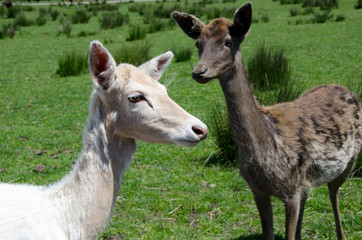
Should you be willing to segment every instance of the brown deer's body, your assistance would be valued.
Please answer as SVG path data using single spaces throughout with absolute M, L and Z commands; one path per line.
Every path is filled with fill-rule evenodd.
M 197 40 L 197 45 L 199 49 L 200 59 L 193 71 L 193 78 L 200 83 L 205 83 L 213 79 L 218 78 L 226 100 L 232 130 L 238 146 L 241 174 L 251 187 L 261 219 L 264 239 L 274 239 L 273 230 L 273 216 L 270 196 L 276 196 L 284 202 L 286 211 L 286 239 L 301 239 L 301 226 L 304 208 L 309 188 L 327 183 L 334 213 L 338 239 L 345 239 L 339 215 L 338 198 L 338 189 L 351 173 L 362 144 L 362 112 L 360 102 L 346 89 L 337 85 L 328 85 L 315 88 L 293 102 L 279 104 L 269 107 L 260 107 L 254 100 L 243 64 L 239 47 L 249 29 L 251 22 L 251 4 L 246 4 L 235 13 L 234 23 L 224 18 L 215 19 L 206 26 L 195 16 L 177 12 L 173 13 L 173 17 L 187 35 Z

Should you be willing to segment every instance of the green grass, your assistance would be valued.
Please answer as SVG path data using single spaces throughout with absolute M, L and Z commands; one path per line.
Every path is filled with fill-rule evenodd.
M 105 11 L 99 7 L 97 16 L 92 16 L 87 24 L 72 24 L 71 37 L 58 34 L 59 20 L 53 21 L 49 15 L 44 26 L 29 26 L 16 28 L 14 38 L 6 37 L 0 40 L 0 169 L 5 169 L 0 174 L 0 181 L 7 182 L 37 184 L 49 184 L 60 179 L 70 170 L 81 149 L 83 130 L 88 113 L 89 96 L 92 89 L 92 82 L 88 72 L 75 77 L 61 77 L 56 74 L 58 67 L 57 60 L 71 48 L 86 54 L 91 40 L 99 40 L 114 54 L 122 47 L 128 36 L 129 25 L 110 29 L 101 29 L 99 19 Z M 204 161 L 217 149 L 215 133 L 211 132 L 208 139 L 195 148 L 184 148 L 177 146 L 140 143 L 133 162 L 125 174 L 119 197 L 110 222 L 100 238 L 109 239 L 121 236 L 125 239 L 259 239 L 261 232 L 260 220 L 250 190 L 236 168 L 219 165 L 203 166 Z M 336 83 L 356 89 L 362 85 L 362 68 L 361 23 L 360 10 L 355 10 L 356 0 L 339 1 L 339 8 L 331 10 L 335 16 L 344 15 L 346 20 L 339 22 L 329 21 L 322 24 L 290 25 L 290 5 L 282 5 L 271 0 L 254 0 L 253 7 L 255 14 L 267 12 L 269 22 L 254 23 L 242 46 L 243 59 L 247 60 L 262 42 L 283 45 L 293 70 L 293 77 L 308 89 L 322 84 Z M 199 58 L 196 47 L 189 62 L 173 62 L 160 80 L 168 86 L 168 94 L 185 109 L 209 125 L 211 121 L 209 115 L 216 100 L 224 104 L 224 97 L 217 81 L 204 85 L 198 84 L 191 79 L 191 70 Z M 307 203 L 302 233 L 305 239 L 335 239 L 333 215 L 328 198 L 326 185 L 313 190 Z M 348 239 L 359 239 L 362 231 L 361 192 L 362 182 L 360 178 L 351 178 L 343 185 L 341 191 L 341 210 L 343 225 Z M 173 24 L 174 28 L 147 34 L 144 41 L 152 43 L 148 56 L 156 56 L 177 46 L 193 46 L 194 42 Z M 275 232 L 280 240 L 284 235 L 284 208 L 279 200 L 273 199 L 275 219 Z M 132 25 L 143 24 L 143 17 L 136 12 L 128 12 L 128 4 L 119 4 L 119 12 L 129 14 Z M 80 5 L 69 7 L 52 6 L 52 11 L 58 10 L 59 18 L 72 15 Z M 221 8 L 240 7 L 246 1 L 225 2 L 204 5 Z M 29 20 L 34 21 L 39 15 L 38 6 L 32 11 L 23 12 Z M 45 164 L 45 170 L 39 173 L 33 172 L 33 168 L 40 163 Z M 0 18 L 0 26 L 10 24 L 14 19 Z M 188 8 L 181 6 L 179 11 L 185 11 L 194 7 L 194 1 L 188 1 Z M 176 2 L 154 3 L 149 5 L 166 4 L 170 10 Z M 206 22 L 207 16 L 203 9 L 193 8 L 205 15 L 200 18 Z M 80 32 L 95 34 L 77 37 Z

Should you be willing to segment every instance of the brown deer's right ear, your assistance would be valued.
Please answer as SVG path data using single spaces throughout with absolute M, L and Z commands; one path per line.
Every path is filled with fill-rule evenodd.
M 194 39 L 198 39 L 200 37 L 202 29 L 205 25 L 205 24 L 201 22 L 198 18 L 192 15 L 180 12 L 174 12 L 173 11 L 172 16 L 177 23 L 184 32 L 190 37 Z

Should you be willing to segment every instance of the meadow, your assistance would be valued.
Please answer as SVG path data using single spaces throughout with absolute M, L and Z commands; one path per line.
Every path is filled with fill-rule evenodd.
M 213 120 L 213 105 L 219 104 L 225 109 L 224 97 L 217 81 L 204 85 L 196 83 L 191 77 L 191 72 L 198 59 L 196 44 L 179 29 L 170 17 L 170 11 L 175 10 L 188 12 L 196 15 L 206 22 L 217 16 L 232 18 L 233 12 L 247 1 L 190 1 L 161 1 L 150 3 L 97 4 L 63 6 L 54 1 L 54 6 L 23 6 L 21 10 L 22 18 L 8 15 L 3 9 L 0 13 L 0 124 L 0 181 L 13 183 L 50 184 L 60 179 L 69 172 L 81 149 L 83 130 L 88 113 L 89 97 L 93 87 L 87 67 L 82 66 L 75 76 L 64 76 L 59 72 L 61 59 L 71 51 L 86 60 L 90 40 L 100 40 L 116 59 L 131 59 L 133 52 L 143 56 L 142 62 L 169 50 L 192 53 L 191 58 L 182 57 L 171 64 L 160 81 L 167 86 L 170 97 L 186 110 L 209 125 Z M 98 239 L 259 239 L 261 235 L 261 225 L 252 194 L 246 183 L 240 176 L 235 164 L 209 163 L 210 158 L 220 153 L 214 132 L 210 131 L 208 138 L 192 149 L 171 145 L 161 145 L 138 142 L 138 148 L 131 165 L 125 174 L 117 202 L 108 226 Z M 250 32 L 240 48 L 246 65 L 258 46 L 265 43 L 274 46 L 282 46 L 289 60 L 293 79 L 308 89 L 323 84 L 335 83 L 348 87 L 361 99 L 362 71 L 362 23 L 361 10 L 356 8 L 357 0 L 339 1 L 338 7 L 331 10 L 323 23 L 316 22 L 312 17 L 324 15 L 317 7 L 313 9 L 321 14 L 310 15 L 302 14 L 305 10 L 300 4 L 280 4 L 289 1 L 251 0 L 253 7 L 254 20 Z M 311 190 L 306 206 L 302 234 L 305 239 L 335 239 L 334 220 L 326 185 Z M 347 239 L 360 239 L 362 234 L 362 181 L 359 164 L 354 174 L 341 186 L 340 205 L 342 221 Z M 284 237 L 284 208 L 281 201 L 273 199 L 274 228 L 279 240 Z M 16 28 L 4 27 L 12 25 L 17 18 L 19 23 Z

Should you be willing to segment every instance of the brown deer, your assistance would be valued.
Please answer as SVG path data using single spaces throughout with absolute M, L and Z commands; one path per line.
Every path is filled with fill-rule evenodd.
M 251 188 L 260 215 L 264 239 L 274 239 L 273 230 L 273 216 L 270 197 L 274 196 L 282 200 L 285 206 L 286 214 L 286 239 L 301 239 L 301 227 L 304 208 L 308 193 L 308 189 L 326 183 L 328 184 L 329 194 L 333 209 L 338 239 L 345 239 L 340 218 L 338 196 L 340 186 L 347 178 L 353 169 L 362 144 L 362 118 L 361 105 L 353 95 L 345 88 L 337 85 L 327 85 L 314 88 L 295 101 L 262 108 L 254 99 L 247 77 L 239 47 L 250 27 L 252 20 L 252 11 L 251 4 L 247 3 L 235 12 L 233 22 L 224 18 L 213 19 L 207 26 L 196 17 L 185 13 L 174 12 L 173 17 L 184 32 L 190 37 L 197 40 L 196 45 L 199 50 L 200 58 L 192 73 L 192 77 L 199 83 L 206 83 L 217 77 L 225 96 L 231 126 L 238 148 L 240 172 Z

